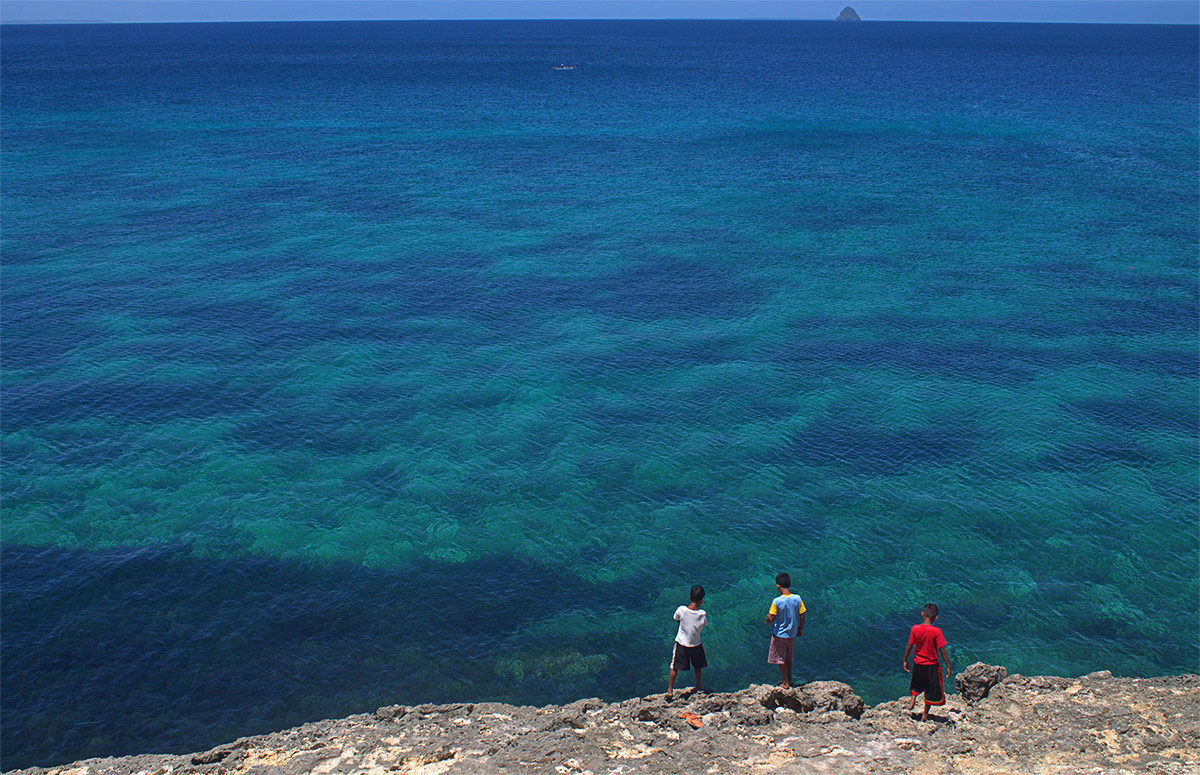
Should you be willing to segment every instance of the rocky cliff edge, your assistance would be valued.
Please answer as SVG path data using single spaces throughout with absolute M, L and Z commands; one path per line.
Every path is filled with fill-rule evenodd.
M 554 773 L 564 775 L 614 775 L 694 773 L 975 773 L 1200 773 L 1200 675 L 1135 679 L 1115 678 L 1105 671 L 1077 678 L 1008 676 L 1003 668 L 976 663 L 956 677 L 958 691 L 924 723 L 907 710 L 903 699 L 868 708 L 846 683 L 819 681 L 788 690 L 760 685 L 732 693 L 679 692 L 671 702 L 659 694 L 612 703 L 586 698 L 563 706 L 523 707 L 488 702 L 384 707 L 373 713 L 307 724 L 292 730 L 246 738 L 190 755 L 149 755 L 87 760 L 59 767 L 22 770 L 26 775 L 288 775 L 340 773 L 426 775 L 497 773 Z

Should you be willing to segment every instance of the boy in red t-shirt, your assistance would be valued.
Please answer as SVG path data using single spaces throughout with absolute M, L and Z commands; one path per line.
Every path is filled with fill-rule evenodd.
M 917 695 L 924 692 L 924 711 L 920 720 L 927 721 L 930 707 L 943 705 L 945 701 L 943 678 L 938 660 L 939 651 L 946 664 L 945 677 L 951 675 L 951 665 L 945 648 L 947 643 L 941 629 L 932 625 L 939 615 L 938 606 L 929 602 L 922 610 L 922 624 L 915 625 L 911 628 L 909 640 L 903 658 L 903 667 L 906 673 L 911 671 L 909 711 L 913 709 Z M 913 652 L 914 664 L 910 671 L 908 662 L 909 654 Z

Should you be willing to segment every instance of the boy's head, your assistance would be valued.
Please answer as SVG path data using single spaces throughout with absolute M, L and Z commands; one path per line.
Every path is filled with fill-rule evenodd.
M 931 622 L 937 619 L 939 612 L 938 605 L 931 603 L 927 603 L 922 610 L 922 617 Z
M 705 591 L 703 587 L 699 585 L 695 585 L 691 588 L 689 597 L 691 602 L 698 603 L 702 603 L 705 596 Z
M 786 572 L 782 572 L 777 575 L 776 580 L 777 586 L 783 589 L 790 589 L 791 583 L 789 574 Z

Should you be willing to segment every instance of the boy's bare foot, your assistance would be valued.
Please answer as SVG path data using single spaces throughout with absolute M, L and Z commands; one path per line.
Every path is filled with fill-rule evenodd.
M 674 696 L 672 692 L 668 692 L 666 695 L 666 700 L 668 701 L 672 701 Z
M 792 688 L 790 684 L 786 682 L 780 682 L 780 687 L 784 689 L 788 689 Z

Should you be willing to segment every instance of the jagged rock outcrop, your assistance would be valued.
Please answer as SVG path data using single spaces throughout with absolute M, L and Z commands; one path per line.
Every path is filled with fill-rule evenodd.
M 865 708 L 865 703 L 849 686 L 841 682 L 825 681 L 816 681 L 791 689 L 786 689 L 776 686 L 756 686 L 751 689 L 752 695 L 758 703 L 769 710 L 775 710 L 781 707 L 788 708 L 799 713 L 824 713 L 841 711 L 850 718 L 856 719 L 860 718 Z
M 852 7 L 847 6 L 840 13 L 836 20 L 839 21 L 860 21 L 861 19 Z
M 268 735 L 244 738 L 197 754 L 93 759 L 59 767 L 24 770 L 25 775 L 300 775 L 323 773 L 365 775 L 479 775 L 505 772 L 574 775 L 667 775 L 700 773 L 855 774 L 946 773 L 1154 773 L 1161 775 L 1195 773 L 1200 759 L 1200 675 L 1138 679 L 1114 678 L 1107 672 L 1077 678 L 1006 676 L 971 703 L 954 694 L 924 722 L 906 708 L 907 697 L 868 708 L 846 683 L 814 682 L 788 690 L 758 685 L 734 693 L 681 692 L 670 702 L 660 694 L 613 703 L 587 698 L 563 706 L 521 707 L 491 702 L 387 707 L 341 720 L 323 721 Z M 968 669 L 988 680 L 1004 669 L 975 665 Z
M 1007 677 L 1008 673 L 1004 667 L 988 665 L 981 662 L 976 662 L 959 673 L 955 678 L 956 689 L 964 700 L 970 703 L 975 702 L 987 696 L 992 687 Z

